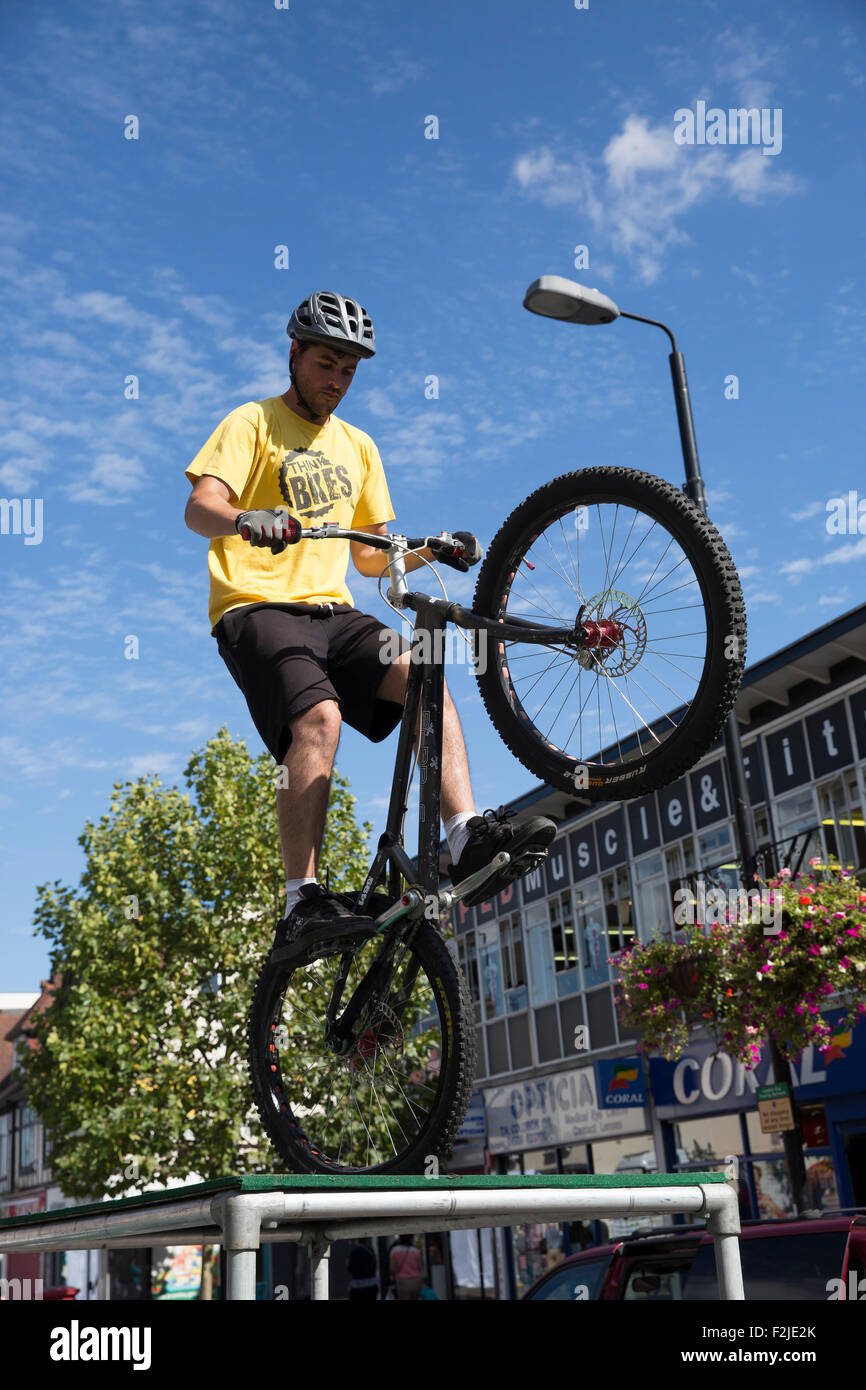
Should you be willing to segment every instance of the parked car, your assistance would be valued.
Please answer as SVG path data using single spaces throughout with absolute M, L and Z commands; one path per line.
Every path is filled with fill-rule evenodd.
M 585 1250 L 566 1259 L 542 1276 L 522 1297 L 530 1301 L 629 1300 L 701 1301 L 719 1299 L 713 1239 L 703 1223 L 690 1226 L 664 1229 Z M 809 1218 L 744 1222 L 739 1240 L 746 1300 L 828 1300 L 832 1281 L 847 1280 L 849 1267 L 860 1278 L 866 1275 L 866 1217 L 853 1217 L 850 1212 Z

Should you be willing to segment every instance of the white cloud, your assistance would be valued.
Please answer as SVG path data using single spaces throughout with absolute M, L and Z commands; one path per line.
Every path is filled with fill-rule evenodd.
M 819 557 L 804 557 L 781 566 L 780 573 L 793 576 L 810 573 L 819 568 L 831 565 L 855 563 L 866 558 L 866 537 L 840 546 Z
M 423 76 L 425 69 L 424 64 L 408 57 L 402 52 L 393 52 L 387 57 L 381 54 L 377 56 L 370 79 L 371 89 L 376 96 L 389 94 L 400 90 L 411 83 L 417 81 Z
M 628 115 L 620 132 L 610 139 L 600 158 L 592 161 L 582 154 L 559 156 L 547 145 L 516 157 L 511 170 L 522 192 L 548 206 L 574 207 L 593 234 L 606 234 L 613 248 L 634 261 L 640 278 L 647 284 L 657 279 L 669 248 L 690 240 L 681 225 L 690 209 L 715 199 L 729 198 L 749 204 L 799 191 L 800 182 L 757 149 L 679 145 L 673 140 L 674 119 L 651 126 L 644 116 Z
M 182 760 L 176 752 L 163 752 L 146 753 L 137 755 L 129 760 L 127 766 L 128 770 L 127 774 L 128 778 L 134 780 L 140 777 L 155 773 L 163 780 L 180 777 Z
M 796 512 L 788 512 L 789 520 L 798 521 L 809 520 L 820 514 L 826 514 L 826 501 L 816 501 L 806 505 L 804 508 Z
M 118 453 L 105 452 L 97 454 L 91 467 L 82 479 L 72 482 L 66 492 L 71 501 L 105 507 L 120 505 L 144 487 L 146 480 L 146 469 L 139 459 Z
M 731 268 L 733 274 L 737 275 L 746 280 L 755 287 L 759 287 L 762 283 L 761 278 L 754 273 L 743 269 L 733 264 Z

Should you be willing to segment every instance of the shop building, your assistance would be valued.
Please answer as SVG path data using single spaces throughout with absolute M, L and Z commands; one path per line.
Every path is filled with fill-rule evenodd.
M 653 1061 L 644 1106 L 605 1108 L 596 1094 L 598 1062 L 635 1057 L 636 1035 L 617 1022 L 609 958 L 633 943 L 671 932 L 678 892 L 704 885 L 737 890 L 737 843 L 729 774 L 723 744 L 716 745 L 686 777 L 638 801 L 590 806 L 544 785 L 509 803 L 509 811 L 548 815 L 559 823 L 546 865 L 479 908 L 457 907 L 453 920 L 457 949 L 475 1004 L 478 1061 L 477 1092 L 483 1106 L 485 1136 L 479 1135 L 477 1106 L 471 1143 L 455 1154 L 454 1171 L 477 1171 L 482 1145 L 487 1168 L 502 1172 L 599 1172 L 714 1168 L 734 1158 L 743 1164 L 743 1215 L 791 1209 L 779 1136 L 761 1135 L 753 1086 L 761 1083 L 726 1059 L 707 1062 L 712 1045 L 700 1042 L 675 1066 Z M 768 874 L 785 867 L 808 870 L 809 860 L 854 871 L 866 865 L 866 604 L 746 669 L 737 705 L 749 793 Z M 820 1206 L 866 1204 L 866 1024 L 856 1036 L 836 1040 L 836 1056 L 826 1065 L 806 1051 L 798 1080 L 811 1189 Z M 517 1293 L 584 1232 L 526 1230 L 513 1233 L 509 1260 Z
M 71 1204 L 51 1178 L 51 1145 L 38 1114 L 28 1103 L 23 1088 L 14 1071 L 20 1052 L 30 1045 L 29 1026 L 34 1016 L 48 1007 L 52 997 L 50 983 L 43 980 L 40 993 L 0 994 L 0 1217 L 12 1217 L 55 1211 Z M 82 1298 L 104 1296 L 105 1256 L 101 1251 L 77 1251 L 65 1256 L 61 1253 L 0 1252 L 0 1278 L 8 1282 L 0 1286 L 12 1298 L 41 1298 L 45 1290 L 65 1282 L 80 1288 Z

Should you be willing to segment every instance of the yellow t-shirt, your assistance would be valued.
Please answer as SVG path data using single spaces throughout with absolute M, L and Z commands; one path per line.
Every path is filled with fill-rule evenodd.
M 342 528 L 371 526 L 394 519 L 381 457 L 369 435 L 332 415 L 322 427 L 306 421 L 290 409 L 279 396 L 238 406 L 220 423 L 184 473 L 191 483 L 204 474 L 222 479 L 232 491 L 232 502 L 242 510 L 285 507 L 307 528 L 333 522 Z M 354 603 L 345 582 L 351 546 L 347 540 L 304 540 L 277 555 L 233 535 L 210 540 L 208 556 L 210 579 L 209 616 L 212 630 L 228 610 L 257 602 Z

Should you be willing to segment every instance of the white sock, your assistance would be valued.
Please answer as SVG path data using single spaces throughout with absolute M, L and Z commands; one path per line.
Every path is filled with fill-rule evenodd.
M 286 902 L 285 916 L 288 916 L 300 898 L 300 889 L 302 885 L 317 882 L 315 878 L 304 877 L 306 878 L 286 879 L 286 891 L 287 895 Z
M 468 832 L 466 828 L 468 821 L 476 816 L 477 812 L 473 810 L 455 815 L 447 821 L 442 823 L 451 853 L 452 862 L 456 864 L 462 853 L 468 838 Z

